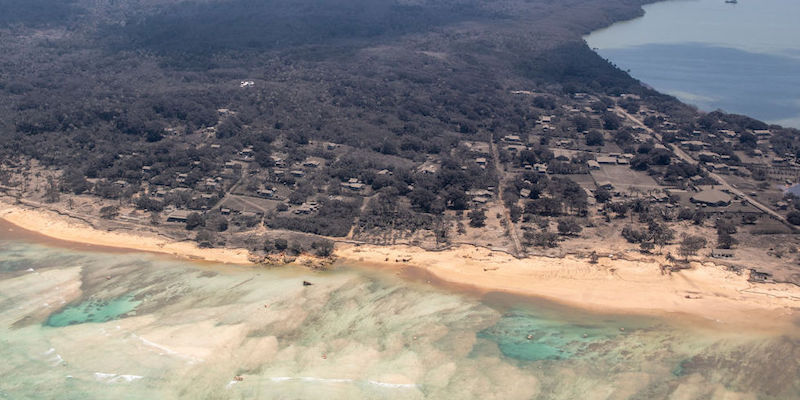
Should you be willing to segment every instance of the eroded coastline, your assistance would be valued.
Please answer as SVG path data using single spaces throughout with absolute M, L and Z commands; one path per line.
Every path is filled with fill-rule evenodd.
M 504 253 L 473 246 L 460 246 L 449 250 L 433 252 L 410 246 L 381 246 L 345 243 L 339 243 L 335 253 L 340 265 L 355 264 L 402 274 L 405 268 L 413 279 L 415 274 L 409 267 L 425 272 L 438 279 L 441 285 L 458 285 L 461 290 L 476 293 L 501 292 L 541 298 L 594 311 L 658 315 L 674 313 L 691 315 L 722 323 L 750 323 L 754 318 L 762 321 L 764 327 L 791 323 L 800 308 L 800 287 L 788 284 L 758 284 L 749 282 L 747 273 L 731 271 L 727 267 L 707 262 L 692 262 L 692 269 L 666 273 L 661 267 L 666 261 L 655 256 L 628 255 L 624 258 L 611 256 L 601 257 L 594 264 L 587 258 L 568 256 L 557 258 L 534 256 L 519 259 Z M 123 252 L 127 249 L 157 253 L 185 259 L 246 265 L 252 260 L 245 250 L 201 249 L 186 242 L 179 246 L 159 244 L 154 245 L 153 239 L 140 237 L 130 233 L 114 234 L 98 231 L 69 218 L 40 210 L 32 210 L 6 205 L 0 217 L 30 232 L 23 233 L 28 240 L 37 241 L 37 234 L 50 238 L 52 245 L 62 241 L 72 249 Z M 4 236 L 13 237 L 15 226 L 6 225 Z

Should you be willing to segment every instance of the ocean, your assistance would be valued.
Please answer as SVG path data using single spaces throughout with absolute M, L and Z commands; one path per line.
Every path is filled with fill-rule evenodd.
M 737 398 L 796 399 L 800 393 L 800 325 L 780 331 L 745 330 L 681 317 L 653 317 L 591 313 L 543 301 L 497 293 L 482 294 L 431 283 L 422 274 L 372 269 L 344 262 L 328 272 L 314 272 L 298 267 L 258 267 L 189 262 L 151 254 L 60 246 L 54 242 L 18 236 L 4 226 L 0 241 L 0 391 L 0 399 L 286 399 L 291 398 L 364 399 L 656 399 Z
M 745 114 L 771 123 L 800 128 L 800 40 L 800 25 L 796 22 L 800 13 L 800 2 L 793 0 L 739 0 L 737 4 L 726 3 L 722 0 L 672 0 L 644 6 L 646 14 L 638 19 L 622 22 L 592 33 L 585 38 L 588 44 L 604 57 L 636 78 L 662 92 L 673 95 L 685 102 L 706 111 L 721 109 L 727 112 Z

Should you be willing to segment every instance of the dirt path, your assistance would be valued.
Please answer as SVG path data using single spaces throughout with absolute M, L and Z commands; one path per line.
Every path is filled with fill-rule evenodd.
M 355 232 L 355 228 L 357 227 L 360 220 L 361 215 L 363 215 L 368 205 L 369 201 L 370 201 L 378 195 L 376 194 L 369 197 L 365 197 L 362 202 L 359 212 L 359 214 L 355 217 L 350 229 L 344 239 L 352 239 Z
M 503 188 L 505 187 L 506 179 L 506 174 L 500 161 L 499 156 L 499 152 L 494 142 L 494 135 L 491 135 L 490 142 L 491 150 L 495 167 L 498 175 L 498 200 L 500 201 L 503 211 L 503 217 L 507 224 L 509 232 L 515 247 L 514 255 L 518 257 L 524 256 L 524 251 L 520 241 L 516 226 L 511 219 L 510 213 L 503 199 Z

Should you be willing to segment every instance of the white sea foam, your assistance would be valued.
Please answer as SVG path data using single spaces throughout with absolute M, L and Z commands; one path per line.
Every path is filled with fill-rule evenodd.
M 274 382 L 299 381 L 310 382 L 333 383 L 366 383 L 377 386 L 389 388 L 403 389 L 408 388 L 416 388 L 419 386 L 413 383 L 409 384 L 405 384 L 391 383 L 371 380 L 361 381 L 357 381 L 353 379 L 341 378 L 327 378 L 309 377 L 274 377 L 268 378 Z
M 51 359 L 51 365 L 54 366 L 61 365 L 64 361 L 62 357 L 58 354 L 55 354 L 55 357 Z
M 143 376 L 135 375 L 119 374 L 107 373 L 95 372 L 94 374 L 96 379 L 99 381 L 104 381 L 108 383 L 114 383 L 122 381 L 129 383 L 143 378 Z
M 395 388 L 415 388 L 419 385 L 413 383 L 409 384 L 403 384 L 391 383 L 369 380 L 367 380 L 367 382 L 373 385 L 384 387 Z
M 177 352 L 167 347 L 154 342 L 148 340 L 143 337 L 139 336 L 135 334 L 131 334 L 138 339 L 144 344 L 162 351 L 164 355 L 165 354 L 174 356 L 188 360 L 192 363 L 198 362 L 202 362 L 205 360 Z

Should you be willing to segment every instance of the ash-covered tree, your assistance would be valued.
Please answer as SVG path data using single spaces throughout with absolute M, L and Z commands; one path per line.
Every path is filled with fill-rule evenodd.
M 205 220 L 203 216 L 196 212 L 192 212 L 187 217 L 186 224 L 185 228 L 188 230 L 192 230 L 205 224 Z
M 572 218 L 561 218 L 558 222 L 557 229 L 560 234 L 566 236 L 573 236 L 579 234 L 583 229 L 576 219 Z
M 586 135 L 585 139 L 588 146 L 604 146 L 604 137 L 602 133 L 596 130 L 592 130 Z
M 119 207 L 115 206 L 105 206 L 100 209 L 99 213 L 101 218 L 108 219 L 113 219 L 119 215 Z
M 680 244 L 679 253 L 683 256 L 688 260 L 688 256 L 696 255 L 698 251 L 705 247 L 707 244 L 707 239 L 704 237 L 696 235 L 688 235 L 683 238 Z
M 479 228 L 485 226 L 486 216 L 484 209 L 476 209 L 471 211 L 468 215 L 470 219 L 469 225 L 475 228 Z
M 322 257 L 328 257 L 333 254 L 334 246 L 334 242 L 330 240 L 326 239 L 323 239 L 312 242 L 311 246 L 315 251 L 315 255 Z
M 793 211 L 788 213 L 786 218 L 788 222 L 794 225 L 800 225 L 800 211 Z

